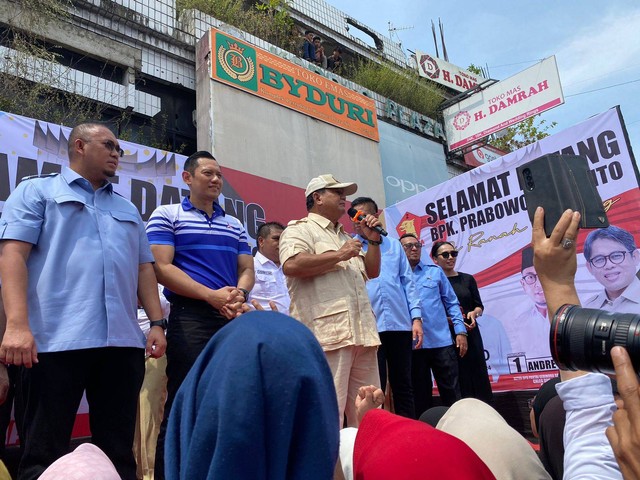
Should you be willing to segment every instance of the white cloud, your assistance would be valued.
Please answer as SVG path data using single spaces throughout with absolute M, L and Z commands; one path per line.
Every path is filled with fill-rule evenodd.
M 602 17 L 592 24 L 583 27 L 573 36 L 560 45 L 556 54 L 559 66 L 562 84 L 568 89 L 564 92 L 569 94 L 575 91 L 581 91 L 597 85 L 607 84 L 607 78 L 612 79 L 625 71 L 629 74 L 632 67 L 637 67 L 640 73 L 640 10 L 629 12 L 619 12 Z M 638 78 L 636 74 L 633 79 Z

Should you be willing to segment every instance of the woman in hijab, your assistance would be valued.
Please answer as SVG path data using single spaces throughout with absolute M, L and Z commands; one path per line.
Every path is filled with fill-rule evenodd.
M 437 429 L 456 437 L 468 445 L 483 461 L 489 468 L 496 478 L 502 480 L 551 480 L 549 476 L 534 450 L 524 437 L 511 427 L 507 423 L 499 413 L 490 406 L 481 401 L 469 398 L 460 400 L 450 407 L 437 424 Z
M 359 426 L 356 436 L 353 457 L 354 479 L 359 480 L 386 480 L 391 479 L 402 480 L 435 479 L 477 480 L 496 480 L 491 471 L 472 449 L 456 437 L 435 429 L 426 423 L 401 417 L 379 409 L 374 409 L 367 412 Z
M 214 336 L 200 355 L 178 392 L 170 414 L 165 452 L 167 480 L 230 479 L 234 478 L 267 479 L 332 479 L 338 453 L 339 431 L 335 420 L 338 410 L 333 380 L 323 352 L 310 330 L 299 322 L 281 313 L 256 311 L 244 314 L 227 325 Z

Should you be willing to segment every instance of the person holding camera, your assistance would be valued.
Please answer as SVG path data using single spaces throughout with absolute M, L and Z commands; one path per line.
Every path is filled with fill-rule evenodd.
M 561 381 L 556 388 L 566 411 L 566 421 L 564 435 L 565 451 L 564 478 L 614 478 L 635 479 L 640 477 L 640 399 L 638 378 L 628 353 L 623 347 L 618 345 L 611 348 L 610 355 L 622 402 L 615 403 L 609 378 L 601 373 L 591 373 L 577 368 L 607 371 L 612 368 L 607 365 L 587 365 L 593 353 L 577 352 L 561 353 L 573 356 L 570 363 L 577 366 L 572 370 L 560 369 Z M 558 318 L 580 304 L 574 282 L 577 265 L 575 248 L 580 218 L 580 212 L 565 211 L 548 239 L 544 231 L 544 210 L 539 206 L 535 214 L 532 239 L 535 266 L 545 293 L 552 323 L 552 330 L 565 327 L 568 321 L 565 317 Z M 616 316 L 601 311 L 605 320 L 598 324 L 613 332 L 613 324 L 607 320 Z M 558 358 L 557 338 L 554 334 L 551 350 L 558 365 L 562 367 L 564 363 Z M 593 333 L 584 329 L 583 335 L 601 335 L 604 331 L 596 328 L 593 322 Z M 615 339 L 600 345 L 614 345 L 619 341 Z M 584 316 L 589 316 L 599 312 L 587 310 Z M 600 357 L 600 363 L 608 363 L 608 358 Z M 557 322 L 565 322 L 563 327 Z

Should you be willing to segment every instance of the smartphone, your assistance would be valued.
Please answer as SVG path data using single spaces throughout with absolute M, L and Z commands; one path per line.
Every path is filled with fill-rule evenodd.
M 472 320 L 468 318 L 466 313 L 462 307 L 463 306 L 460 306 L 461 316 L 462 314 L 463 322 L 468 326 L 470 326 L 472 324 Z
M 601 199 L 592 176 L 587 158 L 579 155 L 571 155 L 549 154 L 538 158 L 516 168 L 519 184 L 524 193 L 528 213 L 532 224 L 537 206 L 542 206 L 545 212 L 544 227 L 547 238 L 551 235 L 554 227 L 565 210 L 570 209 L 581 212 L 580 228 L 604 228 L 610 225 Z

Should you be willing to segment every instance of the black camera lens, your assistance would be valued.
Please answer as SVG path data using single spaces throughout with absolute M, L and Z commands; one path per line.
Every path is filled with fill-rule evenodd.
M 629 354 L 636 372 L 640 372 L 640 315 L 624 313 L 617 313 L 585 308 L 574 305 L 564 305 L 556 313 L 553 319 L 550 332 L 550 347 L 552 355 L 559 368 L 576 371 L 581 370 L 611 374 L 615 373 L 614 368 L 610 355 L 611 348 L 615 346 L 625 347 Z

